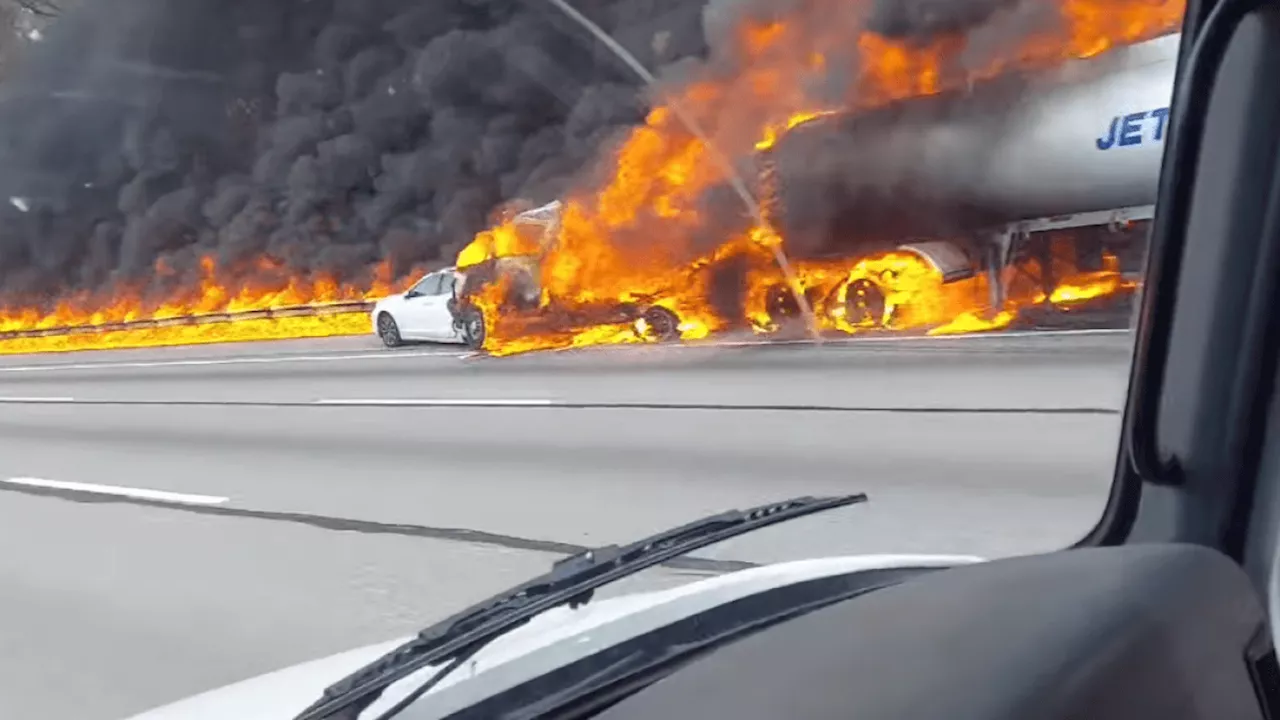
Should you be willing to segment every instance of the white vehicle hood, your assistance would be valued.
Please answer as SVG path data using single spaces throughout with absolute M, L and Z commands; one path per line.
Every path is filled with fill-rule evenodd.
M 403 304 L 405 300 L 405 293 L 398 293 L 398 294 L 387 296 L 376 301 L 370 311 L 371 315 L 376 316 L 378 311 L 386 309 L 393 309 Z
M 982 561 L 972 556 L 919 555 L 868 555 L 812 559 L 772 564 L 716 576 L 664 590 L 631 594 L 594 601 L 577 609 L 554 608 L 494 641 L 424 696 L 421 703 L 432 699 L 444 715 L 598 650 L 725 603 L 779 587 L 819 578 L 869 570 L 915 567 L 946 567 Z M 135 716 L 127 720 L 289 720 L 318 699 L 325 688 L 410 639 L 400 638 L 299 664 L 206 692 Z M 435 667 L 429 667 L 390 687 L 360 717 L 376 717 L 429 676 Z M 483 676 L 484 682 L 471 682 Z

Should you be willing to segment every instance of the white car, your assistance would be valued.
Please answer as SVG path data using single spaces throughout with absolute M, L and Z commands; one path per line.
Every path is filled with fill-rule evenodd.
M 453 266 L 429 273 L 406 292 L 384 298 L 376 303 L 371 312 L 371 320 L 374 333 L 389 347 L 398 347 L 406 342 L 421 341 L 464 344 L 477 347 L 483 342 L 483 321 L 478 317 L 471 317 L 461 321 L 455 318 L 450 305 L 462 277 Z

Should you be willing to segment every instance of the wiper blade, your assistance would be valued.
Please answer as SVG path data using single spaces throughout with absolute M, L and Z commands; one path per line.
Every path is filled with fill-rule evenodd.
M 864 493 L 825 497 L 801 497 L 744 510 L 725 511 L 622 546 L 611 545 L 585 551 L 556 562 L 548 573 L 544 574 L 460 612 L 424 630 L 412 640 L 326 689 L 320 699 L 294 719 L 299 720 L 354 718 L 387 687 L 425 667 L 475 651 L 476 647 L 504 634 L 548 610 L 565 605 L 576 607 L 589 601 L 595 589 L 706 546 L 779 523 L 823 511 L 868 501 Z

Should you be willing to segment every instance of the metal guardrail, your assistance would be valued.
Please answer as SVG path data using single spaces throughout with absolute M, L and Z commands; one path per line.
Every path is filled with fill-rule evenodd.
M 373 308 L 375 301 L 351 301 L 314 305 L 304 305 L 236 312 L 210 313 L 159 319 L 149 319 L 90 325 L 65 326 L 26 330 L 0 331 L 0 341 L 11 339 L 97 334 L 116 331 L 227 323 L 249 320 L 323 316 L 367 312 Z M 1044 330 L 1113 328 L 1128 327 L 1130 308 L 1126 303 L 1122 308 L 1100 313 L 1094 312 L 1050 313 L 1048 317 L 1039 317 L 1034 308 L 1024 312 L 1010 328 L 1021 330 Z
M 0 340 L 23 338 L 94 334 L 116 331 L 239 322 L 246 320 L 335 315 L 369 311 L 374 306 L 374 301 L 352 301 L 317 305 L 294 306 L 237 312 L 212 313 L 157 319 L 126 321 L 93 325 L 80 325 L 0 332 Z

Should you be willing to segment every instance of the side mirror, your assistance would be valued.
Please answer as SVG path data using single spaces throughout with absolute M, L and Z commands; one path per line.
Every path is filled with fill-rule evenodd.
M 405 299 L 410 299 L 421 296 L 421 293 L 413 289 L 411 289 L 405 293 L 404 296 Z

